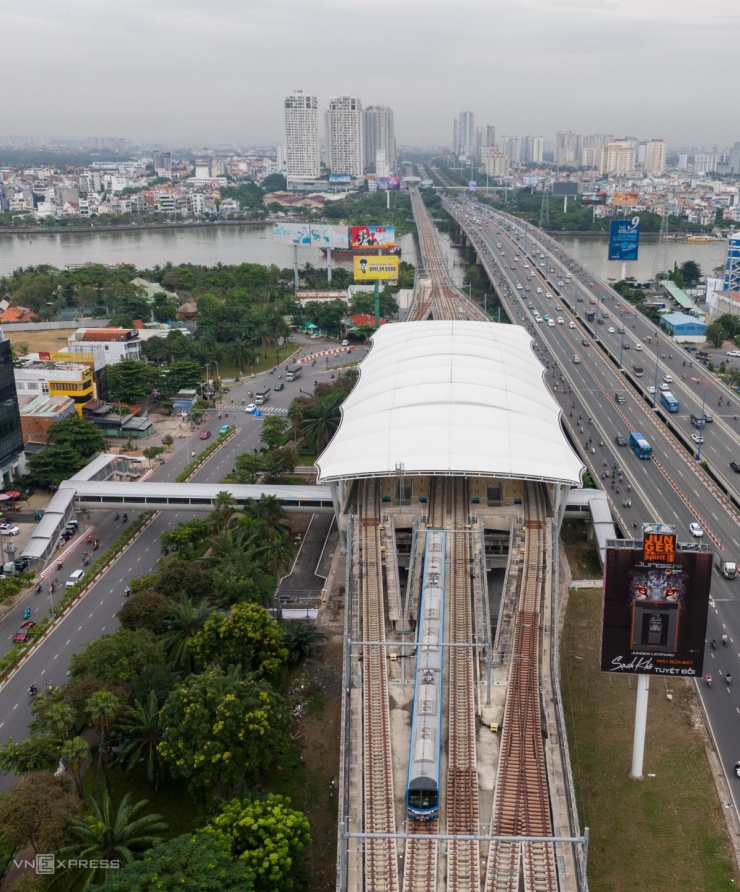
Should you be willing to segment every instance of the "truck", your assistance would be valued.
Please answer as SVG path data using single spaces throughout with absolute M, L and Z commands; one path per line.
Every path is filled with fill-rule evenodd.
M 302 366 L 298 365 L 293 365 L 287 369 L 285 377 L 287 382 L 290 382 L 301 376 L 302 370 L 303 370 Z
M 724 577 L 728 579 L 734 579 L 737 574 L 737 565 L 735 561 L 723 560 L 720 558 L 718 561 L 718 568 Z
M 261 390 L 256 391 L 254 395 L 254 401 L 256 405 L 262 405 L 269 400 L 271 392 L 270 388 L 266 387 Z
M 586 318 L 587 321 L 593 323 L 595 318 L 595 311 L 593 310 L 587 310 L 585 314 Z

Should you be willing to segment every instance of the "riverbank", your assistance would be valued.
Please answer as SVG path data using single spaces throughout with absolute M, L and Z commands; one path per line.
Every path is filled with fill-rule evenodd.
M 205 228 L 212 229 L 221 227 L 244 226 L 262 227 L 270 224 L 272 220 L 266 219 L 256 220 L 191 221 L 148 223 L 130 223 L 107 225 L 94 224 L 86 227 L 72 226 L 47 227 L 42 224 L 37 226 L 15 227 L 0 227 L 0 236 L 11 235 L 32 235 L 87 234 L 94 235 L 107 232 L 143 231 L 167 229 L 192 230 L 198 228 Z

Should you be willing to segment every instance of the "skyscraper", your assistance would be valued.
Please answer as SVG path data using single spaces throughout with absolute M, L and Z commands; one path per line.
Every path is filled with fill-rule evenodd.
M 295 89 L 292 94 L 285 99 L 284 106 L 286 142 L 285 148 L 286 164 L 286 175 L 288 183 L 314 180 L 320 176 L 320 163 L 318 125 L 318 101 L 316 97 Z
M 393 110 L 387 106 L 377 105 L 371 105 L 362 111 L 364 158 L 364 165 L 366 169 L 376 164 L 377 152 L 384 152 L 386 164 L 391 172 L 395 170 L 395 161 L 396 151 Z
M 635 170 L 635 149 L 631 140 L 626 138 L 615 140 L 602 148 L 600 158 L 599 169 L 601 174 L 612 175 L 610 174 L 625 175 Z
M 645 168 L 646 172 L 660 174 L 664 173 L 666 168 L 666 144 L 664 140 L 660 139 L 652 139 L 647 143 L 645 157 Z
M 357 97 L 346 95 L 331 97 L 325 116 L 327 164 L 332 174 L 343 174 L 355 177 L 363 177 L 362 101 Z
M 582 136 L 569 131 L 567 132 L 557 132 L 555 145 L 554 160 L 556 164 L 566 166 L 576 166 L 581 163 L 582 149 Z
M 740 233 L 733 233 L 728 240 L 728 243 L 725 266 L 722 290 L 726 292 L 740 292 Z
M 14 373 L 13 357 L 10 343 L 0 330 L 0 479 L 5 486 L 9 483 L 20 473 L 19 457 L 23 449 L 23 440 Z
M 483 164 L 490 152 L 494 150 L 496 145 L 495 134 L 495 125 L 486 124 L 478 127 L 476 131 L 476 142 L 477 158 Z
M 458 116 L 454 123 L 453 134 L 453 153 L 458 156 L 472 157 L 475 151 L 476 143 L 475 116 L 473 112 L 467 111 L 463 111 Z

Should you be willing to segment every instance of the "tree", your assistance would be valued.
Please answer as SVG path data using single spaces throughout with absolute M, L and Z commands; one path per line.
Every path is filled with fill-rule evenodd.
M 720 348 L 725 338 L 725 328 L 718 322 L 713 322 L 707 328 L 705 334 L 706 340 L 715 348 Z
M 269 416 L 263 420 L 260 436 L 260 440 L 269 449 L 278 449 L 283 443 L 283 439 L 288 426 L 287 419 L 280 416 Z
M 47 442 L 60 446 L 68 446 L 84 457 L 88 458 L 97 452 L 103 451 L 106 446 L 105 440 L 94 423 L 75 415 L 71 417 L 51 424 L 47 436 Z
M 53 445 L 29 457 L 28 462 L 30 477 L 33 482 L 43 486 L 55 486 L 72 477 L 86 465 L 87 461 L 78 454 L 70 445 Z
M 699 264 L 692 260 L 687 260 L 680 267 L 684 282 L 686 287 L 693 287 L 699 283 L 702 277 L 702 272 Z
M 160 713 L 160 706 L 156 691 L 150 690 L 145 702 L 138 701 L 116 725 L 116 730 L 121 737 L 125 739 L 125 743 L 119 755 L 119 763 L 126 773 L 130 774 L 139 763 L 145 762 L 147 771 L 147 781 L 156 792 L 165 771 L 164 761 L 158 749 L 162 739 L 163 722 Z
M 281 174 L 270 174 L 263 179 L 261 183 L 262 189 L 267 193 L 285 191 L 287 187 L 287 182 L 285 176 Z
M 117 615 L 121 626 L 125 629 L 133 630 L 142 629 L 147 630 L 155 635 L 159 635 L 167 629 L 167 622 L 171 615 L 173 604 L 170 599 L 158 592 L 146 588 L 128 598 Z
M 177 299 L 170 294 L 161 292 L 154 295 L 152 305 L 152 311 L 155 321 L 164 323 L 174 321 L 177 315 L 178 303 Z
M 143 457 L 150 461 L 150 462 L 155 459 L 159 456 L 166 452 L 166 448 L 163 446 L 159 447 L 155 446 L 145 448 L 142 452 Z
M 232 800 L 206 827 L 203 832 L 211 835 L 229 850 L 232 857 L 248 865 L 253 875 L 255 892 L 293 892 L 301 887 L 299 880 L 299 872 L 303 850 L 311 843 L 309 823 L 304 814 L 292 808 L 289 798 L 277 795 L 269 795 L 266 800 Z
M 145 399 L 155 387 L 157 380 L 157 373 L 145 363 L 138 360 L 123 360 L 119 362 L 105 367 L 104 376 L 108 393 L 111 399 L 129 402 L 137 402 Z
M 98 691 L 92 695 L 86 706 L 86 710 L 91 724 L 98 731 L 99 741 L 99 762 L 102 762 L 102 752 L 107 740 L 107 734 L 114 722 L 122 712 L 123 704 L 120 699 L 108 691 Z
M 192 793 L 198 795 L 215 786 L 222 791 L 233 794 L 245 784 L 252 785 L 266 771 L 274 766 L 285 745 L 289 719 L 282 698 L 266 683 L 231 672 L 227 674 L 218 667 L 209 667 L 203 673 L 191 676 L 171 693 L 162 711 L 164 730 L 160 751 L 169 765 L 173 776 L 187 779 Z
M 222 490 L 217 493 L 214 501 L 214 506 L 209 519 L 212 525 L 212 529 L 219 531 L 227 528 L 236 510 L 236 501 L 232 495 L 227 490 Z
M 290 666 L 295 666 L 308 657 L 312 655 L 317 645 L 327 639 L 326 635 L 318 630 L 315 625 L 305 622 L 282 622 L 281 627 L 283 634 L 283 643 L 288 652 L 288 662 Z
M 162 892 L 254 892 L 248 865 L 231 858 L 223 845 L 209 834 L 200 832 L 193 835 L 185 835 L 158 842 L 150 849 L 141 858 L 112 873 L 107 881 L 100 887 L 96 887 L 98 892 Z
M 64 764 L 71 771 L 77 791 L 81 794 L 81 783 L 82 767 L 84 763 L 89 757 L 90 753 L 88 744 L 83 738 L 78 736 L 64 742 L 61 749 L 61 757 Z
M 166 375 L 167 391 L 171 394 L 183 389 L 193 389 L 198 388 L 203 381 L 204 371 L 201 363 L 191 359 L 184 359 L 174 363 L 168 367 Z
M 263 495 L 257 500 L 250 498 L 246 499 L 244 505 L 244 515 L 264 523 L 268 528 L 277 530 L 287 537 L 291 529 L 287 521 L 287 513 L 276 496 L 267 496 Z
M 54 770 L 57 766 L 60 750 L 60 741 L 50 736 L 27 738 L 16 743 L 11 739 L 0 747 L 0 770 L 17 774 L 23 774 L 33 771 Z
M 192 639 L 201 630 L 212 613 L 212 609 L 207 600 L 204 599 L 195 604 L 189 597 L 185 597 L 172 607 L 171 615 L 166 623 L 167 630 L 162 639 L 168 661 L 178 670 L 184 669 L 192 672 L 193 664 Z
M 341 419 L 340 404 L 342 400 L 337 395 L 333 394 L 328 397 L 319 401 L 306 409 L 300 427 L 300 432 L 305 436 L 315 441 L 318 450 L 324 449 L 338 428 Z
M 60 860 L 90 860 L 94 866 L 83 868 L 76 864 L 69 868 L 70 874 L 76 877 L 84 870 L 85 886 L 100 885 L 116 871 L 108 866 L 113 860 L 125 865 L 133 862 L 136 856 L 152 847 L 168 827 L 159 814 L 141 815 L 149 803 L 146 799 L 132 804 L 130 792 L 126 794 L 116 809 L 106 789 L 102 791 L 100 802 L 93 798 L 90 802 L 90 813 L 82 820 L 72 820 L 69 825 L 72 835 L 80 841 L 56 852 Z M 101 861 L 107 866 L 98 866 Z
M 179 556 L 185 558 L 191 558 L 195 556 L 198 546 L 208 534 L 211 528 L 210 521 L 206 518 L 198 518 L 193 520 L 180 523 L 170 530 L 160 535 L 160 542 L 163 548 L 169 549 Z
M 34 771 L 25 775 L 0 798 L 0 824 L 4 840 L 11 848 L 30 846 L 36 853 L 53 851 L 68 842 L 67 823 L 81 811 L 82 805 L 68 780 L 45 771 Z
M 283 475 L 291 473 L 295 467 L 296 459 L 295 452 L 287 448 L 282 449 L 274 449 L 266 453 L 262 453 L 258 457 L 257 467 L 265 483 L 276 483 Z
M 126 685 L 137 674 L 149 665 L 160 665 L 164 663 L 164 657 L 161 645 L 154 641 L 150 633 L 143 630 L 120 629 L 114 633 L 105 635 L 90 642 L 83 651 L 72 656 L 70 666 L 70 674 L 74 679 L 89 674 L 109 683 Z
M 192 649 L 199 664 L 217 663 L 223 666 L 238 665 L 247 671 L 269 676 L 275 675 L 287 659 L 288 651 L 283 645 L 283 635 L 277 622 L 271 618 L 264 608 L 254 604 L 235 604 L 229 614 L 214 613 L 199 632 L 193 637 Z
M 176 557 L 167 560 L 153 583 L 155 590 L 175 600 L 186 596 L 199 599 L 204 598 L 212 599 L 214 592 L 214 586 L 209 576 L 198 563 Z

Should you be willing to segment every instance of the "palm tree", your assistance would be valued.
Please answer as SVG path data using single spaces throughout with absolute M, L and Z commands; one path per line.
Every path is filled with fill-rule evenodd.
M 288 544 L 285 538 L 275 530 L 271 530 L 265 538 L 263 545 L 262 556 L 273 572 L 277 574 L 280 569 L 288 565 L 294 556 L 294 551 Z
M 243 373 L 245 364 L 253 363 L 255 358 L 255 351 L 252 345 L 252 337 L 245 333 L 242 333 L 236 336 L 229 346 L 230 352 L 239 369 L 239 373 Z
M 250 498 L 245 501 L 243 510 L 246 515 L 262 521 L 271 529 L 275 529 L 287 536 L 290 532 L 290 526 L 286 521 L 287 513 L 276 496 L 263 496 L 258 500 Z
M 79 839 L 78 843 L 65 847 L 57 853 L 58 860 L 87 860 L 95 863 L 117 861 L 124 865 L 132 862 L 139 855 L 157 843 L 168 826 L 158 814 L 140 815 L 149 803 L 146 799 L 131 804 L 131 793 L 127 793 L 116 809 L 107 791 L 103 790 L 100 802 L 93 798 L 90 802 L 90 813 L 82 820 L 71 820 L 68 825 L 72 833 Z M 82 871 L 76 864 L 71 870 L 73 888 L 85 889 L 95 885 L 102 885 L 109 876 L 111 868 L 94 866 Z
M 36 710 L 37 718 L 34 725 L 40 729 L 47 731 L 64 742 L 75 723 L 75 711 L 71 704 L 61 699 L 44 699 L 36 700 Z
M 122 704 L 118 697 L 106 690 L 101 690 L 94 692 L 87 702 L 86 709 L 91 723 L 99 733 L 98 760 L 100 765 L 102 761 L 102 756 L 108 732 L 112 724 L 121 711 Z
M 71 770 L 77 791 L 81 796 L 81 769 L 84 762 L 88 759 L 90 752 L 87 742 L 82 737 L 75 737 L 65 742 L 62 747 L 60 753 L 61 758 L 65 765 Z
M 227 491 L 219 491 L 214 500 L 214 506 L 211 516 L 214 528 L 217 532 L 228 527 L 230 521 L 236 510 L 234 497 Z
M 145 760 L 147 767 L 147 780 L 156 793 L 166 766 L 157 749 L 162 737 L 163 725 L 160 715 L 159 701 L 155 690 L 150 690 L 146 703 L 136 700 L 134 707 L 129 710 L 128 714 L 117 723 L 116 730 L 127 741 L 119 756 L 120 764 L 126 773 L 130 774 L 139 762 Z
M 194 666 L 189 641 L 204 625 L 213 610 L 206 599 L 202 599 L 195 605 L 189 596 L 185 598 L 173 605 L 170 618 L 166 623 L 168 630 L 162 639 L 164 644 L 166 657 L 176 670 L 186 669 L 192 671 Z
M 327 636 L 310 623 L 286 622 L 282 624 L 284 646 L 288 649 L 288 661 L 293 667 L 312 654 L 317 644 L 327 640 Z
M 340 391 L 338 391 L 306 409 L 299 427 L 301 434 L 315 441 L 317 451 L 323 450 L 338 428 L 341 419 L 340 402 L 346 395 Z
M 296 464 L 290 461 L 287 455 L 273 451 L 264 454 L 261 458 L 259 464 L 259 469 L 264 483 L 273 484 L 277 482 L 284 474 L 292 472 Z M 286 452 L 281 449 L 281 453 Z

